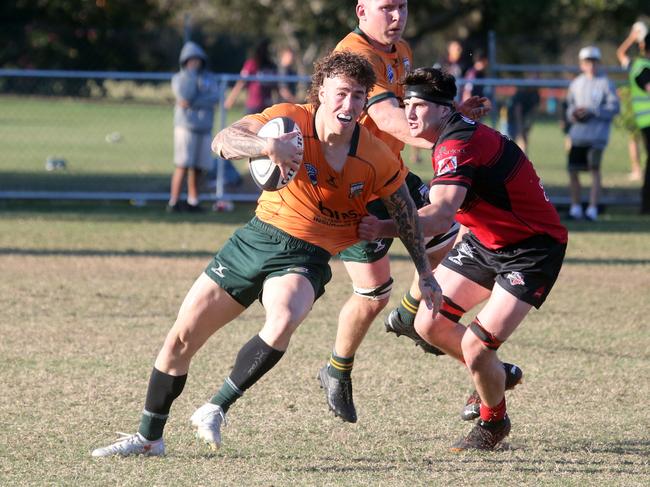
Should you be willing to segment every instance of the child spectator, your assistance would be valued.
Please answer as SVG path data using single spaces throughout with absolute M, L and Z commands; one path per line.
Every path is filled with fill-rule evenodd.
M 603 152 L 608 142 L 612 120 L 619 110 L 619 102 L 614 83 L 598 69 L 601 56 L 600 50 L 594 46 L 587 46 L 580 50 L 579 55 L 581 74 L 570 83 L 567 99 L 567 116 L 571 122 L 569 133 L 571 144 L 568 159 L 568 168 L 570 179 L 571 205 L 568 216 L 573 219 L 580 219 L 584 217 L 594 222 L 598 216 L 598 200 L 601 188 L 601 177 L 600 168 Z M 588 208 L 584 214 L 581 203 L 579 172 L 588 170 L 593 174 Z
M 212 74 L 206 70 L 207 55 L 199 45 L 190 41 L 183 46 L 179 59 L 181 70 L 172 77 L 172 89 L 176 99 L 174 115 L 174 162 L 176 167 L 171 180 L 170 197 L 167 210 L 171 212 L 187 211 L 194 212 L 203 211 L 199 205 L 199 184 L 201 172 L 209 170 L 213 163 L 211 148 L 214 109 L 219 97 L 218 86 Z M 187 178 L 187 205 L 179 201 L 184 178 Z

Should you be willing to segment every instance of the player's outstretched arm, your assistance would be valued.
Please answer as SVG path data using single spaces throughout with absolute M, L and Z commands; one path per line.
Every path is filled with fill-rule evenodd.
M 420 226 L 417 208 L 410 195 L 405 183 L 400 188 L 388 197 L 382 199 L 392 219 L 397 227 L 398 234 L 408 251 L 415 265 L 420 278 L 420 286 L 423 298 L 428 308 L 433 310 L 435 314 L 439 308 L 442 297 L 440 288 L 433 276 L 430 264 L 425 252 L 425 239 Z
M 389 134 L 406 144 L 425 149 L 432 149 L 433 143 L 425 139 L 411 136 L 404 109 L 400 107 L 396 98 L 389 98 L 373 104 L 368 108 L 368 113 L 374 122 L 381 131 Z

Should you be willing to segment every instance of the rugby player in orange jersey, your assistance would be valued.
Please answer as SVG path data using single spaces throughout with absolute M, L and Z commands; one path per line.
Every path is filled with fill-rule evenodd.
M 407 42 L 402 37 L 408 15 L 407 0 L 359 0 L 356 7 L 359 26 L 338 43 L 335 50 L 355 52 L 367 58 L 373 67 L 378 81 L 370 92 L 367 104 L 359 122 L 388 145 L 398 158 L 405 144 L 431 149 L 431 141 L 412 136 L 403 110 L 403 77 L 411 70 L 412 54 Z M 328 363 L 319 372 L 318 377 L 324 390 L 329 408 L 344 421 L 356 422 L 357 414 L 353 399 L 351 374 L 355 354 L 373 321 L 388 303 L 392 286 L 388 252 L 393 239 L 383 238 L 372 241 L 361 242 L 343 251 L 340 256 L 352 281 L 353 293 L 343 305 L 339 314 L 337 334 Z M 386 322 L 387 330 L 408 336 L 427 352 L 438 354 L 443 353 L 420 338 L 413 326 L 415 315 L 421 299 L 417 277 L 402 299 L 399 308 L 389 315 Z M 428 240 L 426 246 L 431 265 L 435 267 L 451 248 L 457 235 L 459 227 L 455 222 L 447 231 Z M 411 196 L 419 208 L 429 203 L 428 186 L 417 176 L 409 171 L 406 180 Z M 460 111 L 474 118 L 479 118 L 490 110 L 487 98 L 472 97 L 459 107 Z M 388 218 L 380 199 L 369 203 L 368 211 L 380 218 Z
M 299 171 L 287 186 L 276 192 L 261 192 L 254 218 L 230 237 L 189 291 L 157 357 L 150 379 L 139 431 L 92 453 L 94 457 L 164 454 L 163 431 L 172 403 L 182 392 L 192 358 L 212 334 L 234 319 L 258 298 L 266 310 L 266 320 L 260 331 L 239 350 L 231 373 L 212 399 L 196 410 L 190 419 L 200 438 L 216 449 L 221 443 L 221 427 L 230 406 L 279 361 L 287 349 L 292 334 L 307 315 L 332 275 L 328 263 L 331 256 L 358 241 L 358 224 L 366 213 L 366 204 L 373 194 L 380 197 L 397 225 L 399 235 L 411 255 L 420 275 L 421 292 L 434 313 L 440 305 L 441 294 L 427 259 L 416 208 L 404 183 L 406 169 L 386 145 L 357 123 L 375 79 L 372 68 L 364 57 L 350 53 L 333 53 L 316 63 L 310 95 L 311 105 L 282 104 L 271 107 L 260 114 L 247 116 L 216 135 L 212 150 L 225 159 L 267 156 L 280 167 L 285 176 L 291 168 Z M 266 121 L 279 116 L 291 117 L 303 133 L 304 155 L 292 142 L 295 132 L 275 139 L 256 136 Z

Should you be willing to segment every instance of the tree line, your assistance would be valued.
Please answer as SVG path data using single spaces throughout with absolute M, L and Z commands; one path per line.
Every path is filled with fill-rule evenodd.
M 312 61 L 325 52 L 356 25 L 353 0 L 141 0 L 134 2 L 123 0 L 47 0 L 24 0 L 2 3 L 0 10 L 0 67 L 12 68 L 145 71 L 173 71 L 177 69 L 177 57 L 183 42 L 188 37 L 201 43 L 209 54 L 212 70 L 223 72 L 238 71 L 249 47 L 262 37 L 267 36 L 278 46 L 289 46 L 299 53 L 303 72 L 308 71 Z M 509 63 L 575 63 L 575 55 L 582 44 L 595 42 L 604 47 L 605 61 L 614 62 L 613 49 L 627 33 L 632 23 L 640 17 L 650 15 L 650 3 L 646 0 L 412 0 L 409 5 L 409 21 L 405 36 L 414 47 L 416 64 L 426 64 L 443 53 L 445 41 L 454 38 L 462 39 L 469 48 L 484 47 L 488 31 L 493 30 L 498 35 L 498 61 Z

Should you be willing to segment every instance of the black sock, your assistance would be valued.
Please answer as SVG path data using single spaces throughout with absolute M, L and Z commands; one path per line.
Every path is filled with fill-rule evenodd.
M 221 388 L 209 402 L 220 406 L 225 413 L 229 408 L 242 394 L 262 377 L 267 372 L 273 368 L 286 352 L 275 349 L 267 345 L 257 334 L 241 348 L 238 354 L 232 371 L 230 375 L 224 382 Z
M 142 436 L 149 440 L 156 440 L 162 437 L 164 427 L 167 420 L 172 403 L 181 393 L 184 387 L 188 375 L 174 376 L 161 372 L 154 367 L 150 377 L 145 404 L 140 423 L 139 432 Z
M 408 290 L 403 297 L 398 308 L 398 314 L 402 322 L 407 325 L 413 325 L 420 301 L 415 299 Z
M 329 362 L 328 367 L 328 374 L 332 377 L 339 379 L 350 378 L 354 362 L 354 355 L 351 357 L 343 357 L 336 355 L 334 349 L 331 353 Z

